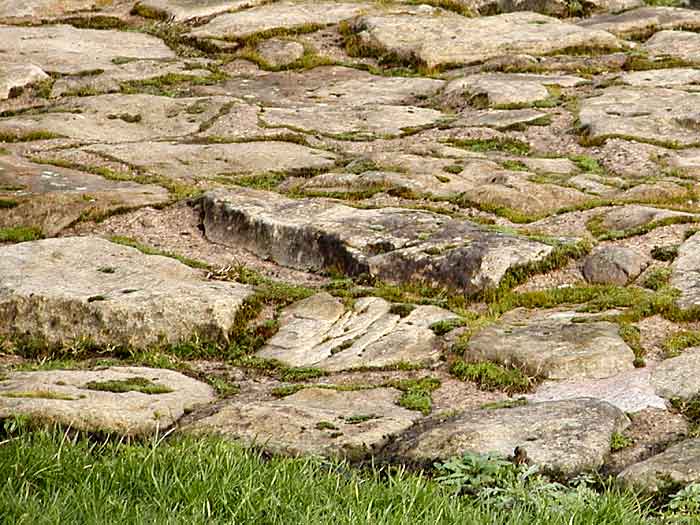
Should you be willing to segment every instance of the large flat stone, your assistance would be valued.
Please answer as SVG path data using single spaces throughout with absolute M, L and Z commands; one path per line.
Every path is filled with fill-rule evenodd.
M 113 59 L 118 58 L 133 58 L 152 59 L 175 58 L 175 53 L 159 39 L 142 33 L 111 30 L 78 29 L 68 25 L 45 25 L 32 27 L 22 27 L 0 26 L 0 52 L 4 63 L 26 64 L 31 63 L 37 65 L 46 72 L 73 74 L 101 69 L 105 70 L 114 66 Z
M 251 291 L 244 285 L 203 280 L 201 273 L 169 257 L 146 255 L 134 248 L 118 245 L 97 237 L 67 237 L 22 243 L 0 247 L 0 334 L 13 337 L 29 336 L 55 344 L 69 343 L 79 338 L 87 338 L 102 345 L 127 345 L 138 347 L 187 340 L 196 334 L 204 340 L 226 340 L 234 322 L 236 311 Z
M 661 30 L 680 29 L 694 30 L 700 28 L 700 14 L 697 10 L 671 7 L 643 7 L 618 14 L 610 15 L 601 15 L 581 20 L 578 24 L 583 27 L 606 31 L 623 38 L 647 36 Z
M 566 310 L 528 310 L 519 308 L 503 315 L 500 320 L 477 333 L 470 340 L 464 357 L 469 360 L 489 360 L 522 367 L 532 374 L 551 379 L 601 379 L 631 370 L 633 366 L 634 354 L 618 333 L 618 326 L 611 322 L 586 319 L 586 315 Z
M 140 367 L 111 367 L 98 370 L 61 370 L 26 372 L 13 372 L 0 382 L 0 418 L 4 419 L 12 416 L 25 416 L 43 423 L 64 425 L 76 430 L 91 432 L 114 433 L 129 437 L 149 435 L 172 426 L 186 412 L 198 405 L 212 402 L 216 398 L 210 386 L 172 370 Z M 150 386 L 161 387 L 162 393 L 146 393 L 138 391 L 117 392 L 95 388 L 110 388 L 105 382 L 112 381 L 123 382 L 137 378 Z
M 33 64 L 11 64 L 9 65 L 0 65 L 0 100 L 7 99 L 10 95 L 11 91 L 16 88 L 20 88 L 36 82 L 48 79 L 50 77 L 40 68 Z
M 217 433 L 272 452 L 291 455 L 312 454 L 354 460 L 360 460 L 375 454 L 382 449 L 391 437 L 407 429 L 420 417 L 420 413 L 402 408 L 395 404 L 400 394 L 397 390 L 388 388 L 343 392 L 330 389 L 306 388 L 293 395 L 271 402 L 239 402 L 235 398 L 221 406 L 216 413 L 183 428 L 184 432 L 200 434 L 205 433 Z
M 367 45 L 382 49 L 408 59 L 419 59 L 429 67 L 479 62 L 494 57 L 511 53 L 542 55 L 576 47 L 618 49 L 621 43 L 612 35 L 603 31 L 589 30 L 546 16 L 529 12 L 514 13 L 478 18 L 466 18 L 450 12 L 435 9 L 434 11 L 409 14 L 400 12 L 381 15 L 371 15 L 360 17 L 355 23 L 355 29 Z
M 0 18 L 39 17 L 45 17 L 64 16 L 76 11 L 89 11 L 113 3 L 113 0 L 63 0 L 59 1 L 53 0 L 0 0 Z
M 685 146 L 700 144 L 700 114 L 698 110 L 700 103 L 700 93 L 689 93 L 685 91 L 661 88 L 610 87 L 604 90 L 602 95 L 589 98 L 582 101 L 579 120 L 589 139 L 596 141 L 603 141 L 608 138 L 618 137 L 647 142 Z
M 308 366 L 329 370 L 342 370 L 363 367 L 385 367 L 403 362 L 426 365 L 435 364 L 441 355 L 437 337 L 430 328 L 433 323 L 459 318 L 449 311 L 433 306 L 416 306 L 405 318 L 392 312 L 392 304 L 380 298 L 370 297 L 357 299 L 351 310 L 346 311 L 342 301 L 326 293 L 321 293 L 292 305 L 281 312 L 280 329 L 257 354 L 261 357 L 276 359 L 288 365 L 300 367 Z
M 647 51 L 650 56 L 654 58 L 672 58 L 681 60 L 690 63 L 700 63 L 700 34 L 689 31 L 677 31 L 665 30 L 657 33 L 644 44 L 643 49 Z M 700 22 L 697 26 L 700 30 Z
M 661 396 L 667 399 L 679 398 L 688 399 L 700 394 L 700 376 L 697 371 L 700 370 L 700 347 L 685 349 L 681 355 L 662 361 L 654 370 L 651 379 L 657 393 Z
M 135 4 L 135 10 L 145 12 L 153 12 L 165 18 L 179 22 L 183 22 L 199 18 L 209 17 L 236 10 L 254 7 L 264 3 L 264 0 L 141 0 Z
M 687 240 L 680 246 L 678 256 L 672 264 L 672 272 L 670 281 L 670 285 L 679 290 L 681 294 L 676 303 L 681 307 L 686 308 L 700 306 L 700 233 L 696 233 Z
M 700 482 L 700 439 L 696 438 L 683 441 L 670 447 L 665 451 L 646 460 L 628 467 L 619 474 L 618 479 L 625 483 L 650 492 L 656 492 L 679 484 L 684 485 Z
M 420 423 L 416 430 L 401 437 L 391 450 L 393 457 L 425 464 L 438 460 L 444 460 L 467 452 L 480 453 L 496 452 L 505 456 L 512 454 L 515 447 L 523 447 L 531 461 L 547 470 L 570 476 L 581 472 L 599 468 L 610 451 L 610 443 L 612 434 L 623 430 L 630 422 L 623 412 L 609 404 L 598 400 L 582 398 L 572 400 L 537 403 L 511 408 L 473 410 L 449 418 L 444 422 L 428 420 Z
M 686 218 L 691 219 L 693 214 L 671 210 L 638 205 L 627 205 L 625 206 L 617 207 L 603 214 L 602 226 L 607 230 L 618 231 L 622 231 L 640 227 L 657 222 L 666 220 Z
M 14 157 L 0 157 L 0 198 L 16 202 L 14 207 L 4 209 L 0 215 L 0 228 L 22 225 L 39 227 L 45 236 L 52 236 L 82 218 L 96 218 L 116 212 L 144 206 L 162 205 L 169 201 L 168 191 L 158 186 L 106 180 L 99 176 L 69 169 L 31 163 Z
M 289 29 L 310 24 L 319 25 L 325 25 L 334 24 L 353 17 L 372 7 L 372 4 L 345 2 L 330 2 L 283 1 L 268 4 L 241 11 L 221 15 L 216 17 L 210 22 L 191 31 L 189 35 L 196 38 L 211 38 L 215 39 L 238 38 L 243 38 L 259 32 L 282 28 Z
M 553 251 L 551 246 L 519 237 L 489 231 L 472 223 L 429 212 L 399 208 L 357 209 L 333 201 L 308 199 L 288 199 L 273 193 L 242 189 L 234 191 L 210 191 L 200 199 L 205 235 L 213 241 L 243 247 L 261 256 L 290 267 L 319 270 L 335 267 L 350 275 L 369 273 L 390 282 L 404 282 L 422 280 L 472 293 L 496 286 L 510 267 L 540 260 Z
M 686 86 L 700 83 L 700 70 L 691 68 L 670 68 L 666 69 L 662 69 L 628 72 L 621 75 L 620 80 L 625 84 L 637 87 L 667 87 Z

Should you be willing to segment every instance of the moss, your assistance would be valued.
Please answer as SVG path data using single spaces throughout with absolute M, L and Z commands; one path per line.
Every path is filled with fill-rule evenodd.
M 454 164 L 447 166 L 443 167 L 443 170 L 449 173 L 454 174 L 458 174 L 462 172 L 464 168 L 465 167 L 461 164 Z
M 471 381 L 477 384 L 480 389 L 490 391 L 495 391 L 499 390 L 508 393 L 520 393 L 530 391 L 534 383 L 533 379 L 527 376 L 520 370 L 514 367 L 507 367 L 486 361 L 471 363 L 466 363 L 461 360 L 456 360 L 450 367 L 450 373 L 456 377 L 463 381 Z
M 283 174 L 267 173 L 269 174 L 250 176 L 241 176 L 232 178 L 231 182 L 239 186 L 265 190 L 272 190 L 278 186 L 285 178 Z
M 419 411 L 425 415 L 429 414 L 432 408 L 432 401 L 431 392 L 440 387 L 441 383 L 439 379 L 430 377 L 425 377 L 418 379 L 395 380 L 384 383 L 382 386 L 396 388 L 403 392 L 396 404 L 410 410 L 415 410 Z
M 573 155 L 568 158 L 573 161 L 580 170 L 585 172 L 599 174 L 604 174 L 605 171 L 595 158 L 587 155 Z
M 29 226 L 14 226 L 16 227 L 0 228 L 0 242 L 16 243 L 37 240 L 42 238 L 43 236 L 41 229 L 37 227 Z
M 481 405 L 480 409 L 491 410 L 513 408 L 521 406 L 524 406 L 528 404 L 528 400 L 524 397 L 520 397 L 516 399 L 507 399 L 507 400 L 488 403 Z
M 698 222 L 698 218 L 693 216 L 674 216 L 651 222 L 623 230 L 606 230 L 603 225 L 604 219 L 604 215 L 600 214 L 590 218 L 586 224 L 587 229 L 599 240 L 603 241 L 608 240 L 617 240 L 646 234 L 657 228 L 677 224 L 681 224 L 694 223 Z M 606 204 L 615 204 L 613 201 Z
M 634 442 L 633 439 L 626 436 L 621 433 L 617 432 L 613 432 L 611 436 L 610 448 L 612 452 L 615 452 L 623 449 L 632 446 Z
M 13 398 L 26 398 L 43 399 L 66 400 L 75 400 L 79 398 L 57 392 L 44 390 L 35 390 L 31 391 L 13 391 L 0 393 L 0 397 Z
M 651 255 L 653 259 L 660 261 L 669 262 L 674 260 L 678 255 L 679 245 L 670 245 L 666 246 L 655 246 L 651 251 Z
M 466 322 L 464 319 L 455 319 L 451 319 L 435 322 L 428 327 L 438 336 L 442 336 L 455 329 L 464 326 Z
M 522 161 L 514 160 L 506 160 L 501 162 L 502 167 L 507 170 L 514 171 L 528 171 L 527 167 Z
M 389 313 L 396 315 L 398 315 L 403 318 L 408 316 L 416 307 L 415 305 L 407 303 L 396 303 L 391 305 Z
M 520 140 L 509 138 L 495 138 L 493 139 L 450 139 L 449 141 L 452 145 L 473 151 L 479 152 L 498 151 L 509 153 L 514 155 L 525 156 L 530 153 L 530 145 Z
M 0 132 L 0 142 L 8 142 L 6 143 L 36 141 L 63 138 L 62 135 L 47 131 L 31 131 L 33 132 L 20 133 L 4 132 Z
M 154 19 L 156 20 L 167 21 L 169 17 L 168 13 L 166 11 L 146 6 L 139 2 L 137 2 L 133 7 L 130 12 L 131 15 L 140 16 L 144 18 Z
M 348 417 L 344 420 L 346 424 L 355 425 L 353 424 L 358 424 L 374 419 L 378 419 L 382 417 L 375 414 L 357 414 Z
M 285 385 L 287 386 L 276 387 L 272 389 L 271 394 L 275 397 L 279 398 L 284 397 L 294 394 L 307 387 L 305 385 Z
M 668 286 L 671 274 L 671 270 L 668 268 L 652 268 L 646 275 L 642 285 L 646 288 L 656 291 L 658 291 Z
M 634 366 L 638 368 L 644 367 L 645 365 L 644 356 L 645 358 L 645 352 L 641 345 L 641 337 L 639 328 L 629 323 L 621 323 L 619 329 L 619 335 L 632 350 L 634 354 Z
M 11 209 L 16 207 L 19 206 L 19 201 L 18 201 L 14 199 L 8 199 L 0 198 L 0 209 Z
M 326 421 L 319 421 L 314 427 L 318 430 L 339 430 L 337 426 L 330 422 Z
M 700 346 L 700 331 L 693 330 L 691 331 L 680 331 L 671 335 L 664 341 L 663 346 L 665 353 L 665 357 L 669 358 L 679 356 L 684 349 L 691 347 Z
M 85 384 L 84 388 L 91 390 L 102 391 L 117 393 L 123 393 L 133 391 L 151 395 L 169 393 L 174 391 L 163 385 L 157 384 L 146 378 L 136 376 L 120 380 L 96 381 L 92 381 Z
M 106 117 L 111 120 L 118 119 L 128 123 L 136 123 L 141 122 L 142 118 L 141 114 L 135 114 L 124 113 L 120 114 L 110 114 Z

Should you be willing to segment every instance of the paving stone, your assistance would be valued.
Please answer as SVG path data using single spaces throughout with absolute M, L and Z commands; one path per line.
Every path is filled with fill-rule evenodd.
M 657 33 L 644 43 L 643 48 L 650 56 L 657 59 L 664 58 L 672 58 L 682 60 L 689 63 L 700 63 L 700 34 L 689 31 L 676 31 L 666 30 Z M 700 29 L 700 23 L 696 26 Z
M 106 70 L 115 66 L 113 60 L 126 58 L 149 59 L 164 59 L 175 58 L 175 53 L 159 39 L 142 33 L 107 30 L 80 29 L 67 25 L 47 25 L 28 27 L 0 26 L 0 53 L 3 57 L 4 64 L 34 64 L 49 73 L 74 74 L 101 69 Z
M 613 137 L 617 137 L 646 142 L 685 146 L 700 144 L 700 114 L 697 110 L 700 103 L 700 93 L 689 93 L 684 91 L 661 88 L 638 89 L 629 87 L 611 87 L 604 90 L 602 95 L 584 99 L 581 105 L 579 120 L 589 140 L 599 142 Z
M 622 38 L 645 37 L 662 30 L 681 29 L 693 30 L 700 29 L 700 14 L 697 10 L 671 7 L 642 7 L 617 14 L 596 16 L 579 21 L 578 25 L 582 27 L 610 32 Z
M 436 322 L 460 319 L 447 310 L 432 306 L 417 306 L 404 317 L 394 312 L 392 304 L 380 298 L 370 297 L 357 299 L 351 310 L 346 311 L 342 301 L 326 293 L 321 293 L 293 304 L 282 312 L 280 320 L 280 329 L 256 355 L 278 360 L 290 366 L 304 367 L 309 366 L 333 371 L 364 367 L 381 367 L 405 363 L 429 365 L 437 362 L 441 355 L 438 338 L 429 327 Z
M 382 449 L 392 436 L 406 430 L 420 417 L 420 413 L 396 406 L 400 394 L 396 389 L 386 388 L 344 392 L 319 388 L 306 388 L 294 394 L 279 400 L 268 402 L 239 402 L 235 398 L 226 402 L 212 415 L 199 420 L 183 428 L 184 432 L 197 434 L 210 433 L 220 434 L 250 445 L 255 445 L 273 453 L 293 455 L 310 454 L 353 460 L 361 460 L 375 454 Z
M 236 310 L 252 291 L 245 285 L 204 280 L 200 272 L 168 257 L 147 255 L 134 248 L 115 244 L 97 237 L 66 237 L 28 242 L 0 247 L 0 335 L 15 337 L 29 336 L 53 344 L 70 343 L 81 338 L 87 338 L 101 345 L 126 345 L 137 347 L 188 340 L 196 334 L 203 340 L 226 340 L 234 325 Z
M 171 427 L 186 412 L 198 405 L 209 403 L 215 400 L 214 391 L 210 386 L 173 370 L 138 367 L 111 367 L 95 370 L 62 370 L 19 372 L 12 372 L 0 382 L 0 418 L 4 419 L 13 416 L 25 416 L 43 423 L 65 425 L 75 430 L 110 433 L 131 437 L 151 435 Z M 129 383 L 137 387 L 140 380 L 142 387 L 151 387 L 156 393 L 146 393 L 142 391 L 129 391 L 121 392 L 109 391 Z
M 440 10 L 421 13 L 392 13 L 362 16 L 355 23 L 355 30 L 366 45 L 382 49 L 408 59 L 418 59 L 430 67 L 474 63 L 510 53 L 521 53 L 539 55 L 552 53 L 574 47 L 584 47 L 592 49 L 618 49 L 621 44 L 613 35 L 603 31 L 592 31 L 539 14 L 526 12 L 467 19 L 457 14 Z
M 600 379 L 610 377 L 633 368 L 634 353 L 620 336 L 618 325 L 607 321 L 599 321 L 587 314 L 582 314 L 564 309 L 544 310 L 530 310 L 519 308 L 503 315 L 499 321 L 481 330 L 471 338 L 464 356 L 469 361 L 489 360 L 509 365 L 517 365 L 532 374 L 551 379 Z
M 164 18 L 178 22 L 184 22 L 195 19 L 209 17 L 232 11 L 254 7 L 264 3 L 264 0 L 141 0 L 135 4 L 135 9 L 143 13 L 147 13 L 151 12 Z
M 157 206 L 169 202 L 169 192 L 160 186 L 139 184 L 128 182 L 110 181 L 99 176 L 69 169 L 31 163 L 14 157 L 0 157 L 0 198 L 16 204 L 12 207 L 4 209 L 0 215 L 0 229 L 20 225 L 39 227 L 44 236 L 52 236 L 82 218 L 97 218 L 116 212 L 144 206 Z
M 682 308 L 688 308 L 700 305 L 700 234 L 696 233 L 688 239 L 680 246 L 678 256 L 671 265 L 672 271 L 670 285 L 680 291 L 680 296 L 677 300 L 677 304 Z
M 649 259 L 638 252 L 628 248 L 617 246 L 604 246 L 595 250 L 584 259 L 582 270 L 584 277 L 588 282 L 596 284 L 611 284 L 624 286 L 637 277 L 649 265 Z
M 629 425 L 629 420 L 622 411 L 607 403 L 594 399 L 582 398 L 573 400 L 533 403 L 511 408 L 468 411 L 441 421 L 436 417 L 425 420 L 409 433 L 401 436 L 388 452 L 395 458 L 426 464 L 460 455 L 466 452 L 479 453 L 495 452 L 507 456 L 512 454 L 515 447 L 523 447 L 531 461 L 547 471 L 552 471 L 568 476 L 599 468 L 610 451 L 611 434 L 624 430 Z
M 26 86 L 50 78 L 42 69 L 35 65 L 31 64 L 11 64 L 9 65 L 0 65 L 0 100 L 9 98 L 14 89 L 22 88 Z
M 658 394 L 666 399 L 679 398 L 688 399 L 693 397 L 700 393 L 700 378 L 698 375 L 698 370 L 700 366 L 700 347 L 685 349 L 679 356 L 663 360 L 654 370 L 652 376 L 652 382 Z
M 619 474 L 618 479 L 624 483 L 649 492 L 654 492 L 683 485 L 700 482 L 700 438 L 686 440 L 671 446 L 663 452 L 639 463 L 632 465 L 624 470 Z
M 298 42 L 273 38 L 260 43 L 257 47 L 257 51 L 264 60 L 273 67 L 280 67 L 288 65 L 300 59 L 304 53 L 304 46 Z
M 350 276 L 368 273 L 391 282 L 405 282 L 419 279 L 456 288 L 471 293 L 495 286 L 510 267 L 540 260 L 553 251 L 551 246 L 522 238 L 486 230 L 472 223 L 429 212 L 401 208 L 357 209 L 332 201 L 308 199 L 288 199 L 277 194 L 241 188 L 234 191 L 208 191 L 200 200 L 205 234 L 209 239 L 223 244 L 239 246 L 285 266 L 319 270 L 335 266 Z

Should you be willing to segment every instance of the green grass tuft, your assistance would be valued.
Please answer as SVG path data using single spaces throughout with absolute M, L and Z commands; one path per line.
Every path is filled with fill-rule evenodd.
M 42 230 L 36 227 L 15 226 L 17 227 L 0 228 L 0 242 L 16 243 L 37 240 L 43 238 Z
M 521 370 L 513 367 L 507 367 L 491 362 L 485 362 L 466 363 L 461 360 L 456 360 L 450 367 L 450 373 L 461 380 L 475 382 L 480 389 L 490 391 L 503 391 L 507 393 L 520 393 L 527 392 L 533 387 L 533 380 L 525 375 Z
M 174 391 L 163 385 L 159 385 L 144 377 L 132 377 L 121 380 L 92 381 L 85 384 L 85 389 L 115 393 L 138 392 L 151 395 L 169 393 Z

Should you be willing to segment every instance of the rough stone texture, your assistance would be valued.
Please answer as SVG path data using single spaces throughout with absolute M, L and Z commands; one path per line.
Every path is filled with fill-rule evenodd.
M 603 215 L 602 227 L 608 230 L 617 231 L 621 231 L 641 227 L 648 224 L 669 219 L 685 217 L 692 218 L 693 214 L 688 213 L 637 205 L 628 205 L 615 208 Z
M 203 18 L 231 11 L 253 7 L 265 2 L 262 0 L 140 0 L 135 6 L 137 10 L 144 12 L 152 11 L 172 21 L 182 22 L 198 18 Z
M 672 265 L 672 272 L 670 282 L 671 286 L 678 289 L 681 293 L 676 303 L 682 308 L 688 308 L 700 305 L 700 233 L 696 233 L 687 240 L 680 246 L 678 256 L 674 261 Z
M 619 474 L 618 479 L 625 483 L 650 492 L 655 492 L 663 489 L 673 484 L 685 485 L 700 482 L 700 439 L 696 438 L 683 441 L 670 447 L 665 451 L 646 460 L 628 467 Z
M 588 282 L 596 284 L 615 284 L 623 286 L 638 276 L 646 267 L 649 263 L 648 259 L 638 252 L 628 248 L 613 246 L 606 246 L 595 250 L 584 259 L 582 271 L 584 276 Z
M 168 192 L 163 187 L 125 182 L 110 181 L 98 176 L 74 170 L 30 163 L 14 157 L 0 157 L 0 198 L 16 202 L 16 206 L 3 210 L 0 214 L 0 228 L 22 225 L 39 227 L 45 236 L 52 236 L 82 218 L 89 217 L 98 217 L 118 211 L 144 206 L 165 204 L 169 199 Z
M 189 35 L 196 38 L 218 39 L 231 38 L 243 38 L 262 31 L 280 28 L 289 29 L 307 24 L 323 25 L 334 24 L 353 17 L 372 7 L 370 4 L 343 2 L 320 2 L 284 1 L 264 5 L 254 8 L 218 16 L 208 23 L 191 31 Z
M 203 280 L 199 272 L 169 257 L 145 255 L 138 250 L 95 237 L 68 237 L 21 243 L 0 248 L 0 334 L 12 336 L 33 336 L 51 343 L 70 342 L 78 338 L 87 337 L 99 344 L 142 346 L 163 343 L 173 343 L 190 338 L 196 333 L 203 339 L 224 340 L 233 326 L 236 310 L 251 292 L 246 285 Z
M 639 37 L 647 36 L 661 30 L 682 29 L 700 29 L 700 14 L 697 10 L 669 7 L 643 7 L 614 15 L 601 15 L 581 20 L 578 24 L 582 27 L 610 32 L 622 38 Z
M 512 408 L 469 411 L 449 418 L 443 423 L 423 425 L 424 431 L 419 426 L 414 435 L 400 438 L 395 448 L 395 456 L 422 463 L 427 463 L 438 459 L 442 460 L 468 452 L 481 453 L 495 452 L 508 456 L 518 446 L 523 447 L 534 464 L 540 465 L 546 470 L 558 472 L 565 475 L 573 475 L 583 471 L 596 469 L 602 465 L 605 457 L 610 452 L 611 433 L 622 431 L 630 422 L 623 412 L 609 404 L 598 400 L 583 398 L 574 400 L 534 403 Z
M 700 104 L 700 94 L 671 89 L 657 88 L 638 89 L 627 87 L 611 87 L 604 90 L 602 95 L 589 98 L 582 101 L 579 119 L 589 139 L 596 141 L 602 141 L 611 137 L 629 138 L 635 140 L 685 146 L 700 144 L 700 114 L 697 110 Z
M 626 413 L 635 413 L 649 408 L 666 409 L 666 401 L 657 395 L 651 381 L 652 372 L 648 366 L 640 369 L 634 369 L 603 379 L 556 381 L 546 381 L 538 386 L 536 393 L 526 396 L 529 401 L 536 402 L 568 400 L 585 397 L 598 399 L 611 404 Z
M 663 69 L 628 72 L 621 75 L 620 80 L 625 84 L 637 87 L 671 87 L 691 85 L 700 83 L 700 70 L 688 68 L 669 68 Z
M 318 269 L 336 267 L 350 275 L 368 273 L 391 282 L 405 282 L 419 279 L 456 288 L 470 293 L 496 286 L 510 266 L 541 260 L 552 251 L 552 246 L 509 235 L 488 231 L 471 223 L 428 212 L 399 208 L 357 209 L 330 201 L 305 199 L 291 200 L 272 193 L 243 189 L 234 191 L 210 191 L 201 198 L 204 230 L 208 238 L 216 242 L 241 246 L 285 266 Z
M 174 52 L 159 39 L 142 33 L 107 30 L 78 29 L 68 25 L 48 25 L 32 27 L 0 26 L 0 53 L 3 57 L 4 64 L 24 64 L 31 63 L 38 66 L 47 73 L 52 72 L 67 74 L 73 74 L 100 69 L 106 70 L 114 67 L 113 59 L 119 58 L 157 59 L 175 57 Z
M 451 81 L 446 86 L 444 92 L 445 96 L 460 95 L 476 100 L 484 97 L 489 106 L 523 106 L 545 101 L 550 95 L 547 86 L 575 87 L 590 82 L 585 79 L 573 76 L 540 75 L 528 74 L 509 74 L 488 73 L 472 75 Z
M 47 17 L 68 15 L 72 12 L 79 11 L 88 11 L 112 3 L 114 0 L 62 0 L 58 1 L 54 0 L 0 0 L 0 18 L 39 17 Z
M 538 55 L 556 52 L 572 47 L 602 48 L 617 49 L 621 43 L 612 35 L 603 31 L 592 31 L 539 14 L 526 12 L 467 19 L 457 14 L 440 10 L 428 13 L 372 15 L 360 17 L 354 27 L 367 45 L 380 48 L 407 58 L 416 57 L 430 67 L 452 64 L 467 64 L 477 62 L 508 53 L 522 53 Z
M 35 65 L 31 64 L 12 64 L 6 65 L 0 64 L 0 100 L 8 98 L 14 89 L 21 88 L 30 84 L 43 80 L 50 78 L 42 69 Z
M 574 163 L 569 159 L 564 158 L 558 159 L 548 159 L 544 158 L 540 159 L 536 158 L 523 158 L 521 161 L 531 170 L 537 172 L 559 174 L 569 175 L 578 171 L 578 169 Z
M 57 423 L 81 431 L 115 433 L 124 436 L 145 436 L 172 426 L 183 414 L 198 405 L 209 403 L 215 400 L 213 389 L 207 385 L 173 370 L 138 367 L 111 367 L 98 370 L 65 370 L 14 372 L 0 382 L 0 418 L 4 419 L 13 416 L 25 416 L 47 423 Z M 122 381 L 133 378 L 143 378 L 172 391 L 167 393 L 149 394 L 134 391 L 119 393 L 89 389 L 86 385 L 91 382 Z
M 86 141 L 125 142 L 143 141 L 158 138 L 173 138 L 198 132 L 202 123 L 216 116 L 225 104 L 232 101 L 226 98 L 176 98 L 143 94 L 124 95 L 114 94 L 91 97 L 83 97 L 60 104 L 51 112 L 0 119 L 0 133 L 15 134 L 19 136 L 33 132 L 46 131 L 59 135 Z
M 330 389 L 306 388 L 293 395 L 271 402 L 238 402 L 234 399 L 223 404 L 216 413 L 183 428 L 183 432 L 221 434 L 263 448 L 267 451 L 294 455 L 311 454 L 360 460 L 377 453 L 387 442 L 390 437 L 408 429 L 421 414 L 400 407 L 395 404 L 399 397 L 399 391 L 388 388 L 342 392 Z
M 523 11 L 533 11 L 551 16 L 564 17 L 572 16 L 572 4 L 564 0 L 459 0 L 460 3 L 483 15 Z M 581 3 L 581 9 L 587 13 L 594 12 L 618 12 L 644 5 L 643 0 L 586 0 Z
M 672 167 L 681 169 L 686 174 L 696 177 L 700 177 L 700 149 L 692 148 L 688 149 L 670 152 L 666 158 L 669 164 Z
M 304 46 L 298 42 L 273 38 L 260 43 L 257 47 L 257 51 L 264 60 L 270 65 L 274 67 L 278 67 L 285 66 L 294 62 L 302 57 L 304 53 Z
M 581 378 L 599 379 L 608 377 L 633 369 L 634 354 L 618 333 L 618 325 L 605 321 L 596 321 L 594 317 L 568 310 L 547 310 L 541 311 L 519 308 L 503 315 L 500 320 L 477 333 L 470 340 L 464 358 L 470 360 L 491 360 L 506 364 L 513 364 L 523 367 L 531 373 L 550 379 L 562 379 Z M 581 319 L 585 322 L 573 322 Z
M 700 375 L 697 374 L 700 369 L 700 347 L 685 349 L 681 355 L 673 358 L 663 360 L 654 370 L 651 379 L 658 395 L 668 399 L 677 398 L 681 398 L 688 399 L 700 393 Z
M 479 126 L 490 127 L 500 130 L 507 130 L 512 128 L 530 125 L 538 125 L 544 122 L 542 120 L 548 118 L 548 114 L 534 109 L 519 109 L 501 110 L 487 109 L 470 112 L 462 112 L 459 118 L 451 123 L 451 126 L 456 127 L 463 125 L 467 127 L 475 127 Z
M 668 30 L 659 32 L 653 36 L 644 44 L 643 49 L 647 51 L 650 56 L 654 58 L 664 58 L 669 57 L 682 60 L 691 63 L 696 63 L 700 62 L 700 35 L 694 32 L 684 31 L 674 31 Z M 698 27 L 700 30 L 700 23 L 698 23 Z
M 321 293 L 294 304 L 283 310 L 280 321 L 280 329 L 256 355 L 260 357 L 276 359 L 290 366 L 310 366 L 327 370 L 342 370 L 363 367 L 383 367 L 405 362 L 416 364 L 433 364 L 441 358 L 437 337 L 430 328 L 433 323 L 459 318 L 451 312 L 434 306 L 417 306 L 404 318 L 392 312 L 392 305 L 379 297 L 358 298 L 350 311 L 346 311 L 342 301 L 326 293 Z

